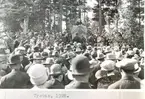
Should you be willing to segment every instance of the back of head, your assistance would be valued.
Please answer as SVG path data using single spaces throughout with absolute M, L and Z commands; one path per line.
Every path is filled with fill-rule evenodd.
M 83 55 L 79 55 L 77 56 L 73 59 L 71 64 L 72 72 L 73 75 L 84 75 L 89 73 L 91 69 L 90 66 L 90 64 L 88 58 Z
M 103 62 L 102 63 L 100 66 L 101 66 L 101 70 L 109 71 L 113 71 L 115 68 L 115 62 L 111 60 L 106 60 Z
M 135 64 L 137 64 L 137 61 L 134 59 L 123 59 L 123 60 L 117 63 L 116 66 L 121 69 L 122 69 L 127 73 L 133 73 L 135 70 Z
M 57 64 L 53 64 L 50 68 L 50 75 L 55 76 L 62 74 L 62 69 L 61 65 Z
M 19 70 L 21 66 L 21 62 L 20 55 L 11 55 L 9 58 L 9 63 L 8 63 L 12 69 L 18 69 Z
M 48 78 L 48 74 L 45 67 L 43 66 L 45 65 L 40 64 L 37 64 L 33 65 L 33 66 L 29 68 L 28 73 L 30 77 L 31 83 L 34 85 L 40 85 L 44 84 L 47 80 Z

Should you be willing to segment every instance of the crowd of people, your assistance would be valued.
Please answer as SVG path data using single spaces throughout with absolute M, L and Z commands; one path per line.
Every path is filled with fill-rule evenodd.
M 144 82 L 144 50 L 135 47 L 133 48 L 129 46 L 99 46 L 91 44 L 91 45 L 77 41 L 73 40 L 73 42 L 67 44 L 56 42 L 52 45 L 48 44 L 47 39 L 44 40 L 39 34 L 38 38 L 32 38 L 25 46 L 19 43 L 14 45 L 14 51 L 9 54 L 8 58 L 8 62 L 0 71 L 0 88 L 5 89 L 143 89 L 144 87 L 143 80 Z

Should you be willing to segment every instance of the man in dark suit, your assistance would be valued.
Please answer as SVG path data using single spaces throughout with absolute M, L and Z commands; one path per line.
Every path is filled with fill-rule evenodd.
M 53 64 L 50 68 L 50 73 L 49 74 L 51 77 L 51 79 L 47 81 L 44 85 L 47 89 L 64 89 L 64 86 L 62 82 L 63 78 L 63 74 L 62 70 L 61 65 L 57 64 Z
M 29 81 L 29 76 L 24 72 L 20 71 L 21 66 L 21 62 L 20 57 L 19 55 L 13 55 L 11 56 L 10 57 L 9 64 L 11 68 L 12 69 L 10 73 L 2 77 L 0 81 L 0 88 L 27 88 L 27 84 Z
M 88 58 L 83 55 L 79 55 L 77 56 L 72 60 L 72 64 L 71 68 L 73 77 L 73 81 L 66 86 L 65 85 L 65 89 L 90 89 L 89 81 L 89 77 L 90 73 L 92 70 L 90 67 L 90 64 Z
M 136 64 L 137 66 L 137 61 L 133 59 L 124 59 L 116 65 L 118 66 L 116 67 L 120 67 L 118 68 L 120 69 L 122 78 L 118 81 L 109 86 L 108 89 L 140 89 L 140 82 L 134 78 L 134 72 L 136 71 L 135 66 Z

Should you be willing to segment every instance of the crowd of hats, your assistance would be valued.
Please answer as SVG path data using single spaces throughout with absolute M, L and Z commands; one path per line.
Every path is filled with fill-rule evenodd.
M 45 48 L 40 50 L 39 46 L 31 47 L 26 50 L 26 48 L 22 46 L 16 48 L 13 53 L 9 56 L 8 63 L 8 65 L 12 66 L 16 64 L 22 64 L 23 58 L 21 61 L 21 56 L 22 56 L 26 57 L 29 61 L 29 65 L 30 65 L 28 69 L 24 68 L 28 66 L 22 66 L 22 71 L 27 73 L 29 75 L 31 83 L 34 85 L 40 85 L 44 84 L 47 80 L 52 79 L 48 77 L 50 76 L 59 75 L 61 74 L 66 75 L 66 73 L 69 80 L 70 80 L 74 79 L 72 75 L 84 75 L 92 73 L 96 67 L 99 67 L 99 69 L 95 71 L 94 75 L 95 77 L 95 82 L 99 79 L 104 77 L 104 76 L 109 74 L 114 73 L 114 70 L 118 70 L 120 73 L 120 69 L 134 73 L 140 73 L 144 66 L 144 52 L 142 49 L 134 48 L 120 48 L 117 46 L 113 47 L 109 46 L 97 46 L 85 45 L 86 47 L 85 49 L 83 48 L 81 43 L 76 43 L 76 42 L 72 44 L 61 45 L 49 46 Z M 138 76 L 141 80 L 145 80 L 142 74 L 140 78 L 140 76 Z

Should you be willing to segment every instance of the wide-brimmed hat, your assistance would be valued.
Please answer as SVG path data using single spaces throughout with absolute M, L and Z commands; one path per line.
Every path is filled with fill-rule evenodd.
M 113 71 L 115 68 L 115 62 L 111 60 L 105 60 L 105 61 L 101 63 L 100 68 L 101 66 L 101 70 L 109 71 Z
M 21 62 L 20 55 L 18 54 L 14 55 L 10 55 L 8 63 L 10 65 L 20 64 Z
M 50 73 L 48 74 L 53 75 L 57 75 L 62 74 L 62 68 L 60 64 L 53 64 L 50 68 Z
M 83 55 L 80 55 L 76 56 L 71 62 L 71 67 L 73 76 L 74 75 L 84 75 L 90 73 L 92 69 L 90 66 L 90 64 L 88 58 Z
M 106 53 L 106 59 L 109 60 L 116 60 L 116 55 L 112 53 L 108 53 L 107 55 Z
M 137 60 L 133 59 L 126 59 L 128 58 L 124 59 L 121 61 L 117 63 L 116 62 L 116 67 L 117 67 L 126 71 L 132 71 L 132 72 L 136 71 L 135 66 L 136 63 L 137 65 Z

